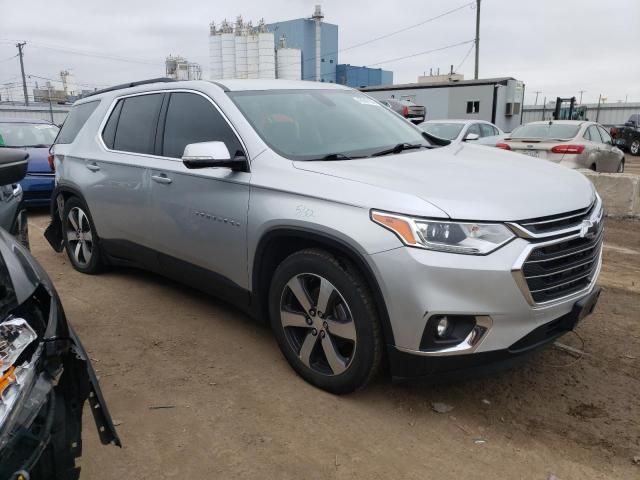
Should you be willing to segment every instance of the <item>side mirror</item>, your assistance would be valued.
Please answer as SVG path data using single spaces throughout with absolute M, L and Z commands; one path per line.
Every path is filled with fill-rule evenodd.
M 230 168 L 237 171 L 247 171 L 247 160 L 243 153 L 232 158 L 224 142 L 216 141 L 210 142 L 204 142 L 188 144 L 185 148 L 182 158 L 184 165 L 190 169 L 196 169 L 216 167 L 223 167 Z
M 4 148 L 0 148 L 0 185 L 7 185 L 19 182 L 24 178 L 27 172 L 28 160 L 29 154 L 22 150 Z
M 478 134 L 474 133 L 467 133 L 467 134 L 464 139 L 464 141 L 475 141 L 479 139 L 480 137 Z

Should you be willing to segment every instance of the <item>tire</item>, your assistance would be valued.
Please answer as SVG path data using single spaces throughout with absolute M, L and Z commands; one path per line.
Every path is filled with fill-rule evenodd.
M 636 156 L 640 155 L 640 139 L 637 139 L 633 140 L 629 147 L 629 151 L 632 155 Z
M 269 293 L 269 306 L 271 325 L 281 350 L 291 367 L 307 382 L 331 393 L 344 394 L 363 388 L 374 378 L 380 367 L 383 346 L 380 325 L 372 296 L 364 280 L 357 270 L 325 251 L 317 249 L 306 249 L 290 255 L 278 266 L 273 276 Z M 326 313 L 321 310 L 323 303 L 330 313 Z
M 597 168 L 595 163 L 590 166 L 590 170 L 595 171 L 593 172 L 597 172 Z
M 62 220 L 62 228 L 63 242 L 68 256 L 74 268 L 81 273 L 90 274 L 99 273 L 102 269 L 103 265 L 98 236 L 97 236 L 91 215 L 85 203 L 77 197 L 71 197 L 65 202 Z

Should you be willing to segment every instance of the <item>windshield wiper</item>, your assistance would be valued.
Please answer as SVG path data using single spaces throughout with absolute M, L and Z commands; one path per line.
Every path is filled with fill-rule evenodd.
M 404 142 L 406 143 L 397 143 L 394 147 L 383 150 L 372 154 L 371 157 L 382 156 L 392 154 L 396 154 L 406 150 L 425 148 L 434 148 L 430 145 L 418 144 L 413 144 Z
M 307 161 L 332 161 L 347 160 L 360 159 L 365 157 L 359 156 L 349 156 L 342 153 L 337 152 L 335 153 L 331 153 L 319 158 L 315 158 Z

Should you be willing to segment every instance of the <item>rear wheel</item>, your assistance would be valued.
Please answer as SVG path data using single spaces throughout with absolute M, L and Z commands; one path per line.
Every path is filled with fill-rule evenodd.
M 63 239 L 67 254 L 75 269 L 83 273 L 91 274 L 97 273 L 101 270 L 102 264 L 98 240 L 89 211 L 85 204 L 78 197 L 72 197 L 65 201 L 62 222 L 63 220 Z
M 636 156 L 640 155 L 640 139 L 633 140 L 629 147 L 629 150 L 631 154 Z
M 269 298 L 271 324 L 282 352 L 292 367 L 309 383 L 333 393 L 347 393 L 364 387 L 376 374 L 380 364 L 382 351 L 382 342 L 379 323 L 371 295 L 362 277 L 354 268 L 322 250 L 309 249 L 292 254 L 279 265 L 272 280 Z

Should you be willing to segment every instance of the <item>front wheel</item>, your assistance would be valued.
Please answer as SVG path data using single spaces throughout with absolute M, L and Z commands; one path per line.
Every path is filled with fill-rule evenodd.
M 64 207 L 62 220 L 63 224 L 63 241 L 68 256 L 75 269 L 83 273 L 92 274 L 97 273 L 101 270 L 102 264 L 101 255 L 98 243 L 98 238 L 88 209 L 84 203 L 78 197 L 72 197 L 65 202 Z
M 271 325 L 282 352 L 294 370 L 308 382 L 327 391 L 338 394 L 351 392 L 362 388 L 373 379 L 379 368 L 382 352 L 382 340 L 379 323 L 372 297 L 361 275 L 350 265 L 340 261 L 324 250 L 308 249 L 292 254 L 279 265 L 273 277 L 269 297 Z
M 631 143 L 629 147 L 629 151 L 632 155 L 636 156 L 640 155 L 640 139 L 636 139 Z

